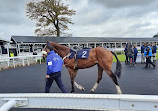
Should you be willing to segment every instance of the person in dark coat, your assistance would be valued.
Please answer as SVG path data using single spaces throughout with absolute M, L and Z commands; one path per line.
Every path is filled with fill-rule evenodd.
M 134 52 L 132 46 L 133 45 L 129 45 L 127 50 L 127 54 L 129 59 L 129 63 L 132 59 L 132 64 L 134 67 Z
M 156 59 L 157 49 L 156 43 L 154 43 L 152 48 L 153 58 L 153 63 L 156 63 Z
M 141 43 L 143 44 L 141 47 L 141 63 L 145 63 L 145 58 L 144 53 L 145 47 L 145 43 Z
M 129 61 L 128 60 L 127 50 L 128 48 L 128 43 L 127 43 L 124 50 L 125 54 L 126 59 L 125 57 L 125 62 L 127 65 Z
M 137 55 L 138 51 L 135 45 L 134 44 L 134 49 L 133 47 L 134 53 L 134 63 L 136 63 Z

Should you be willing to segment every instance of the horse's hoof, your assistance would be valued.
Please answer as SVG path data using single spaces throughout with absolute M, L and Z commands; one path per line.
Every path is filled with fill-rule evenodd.
M 92 90 L 88 91 L 92 94 L 94 94 L 94 91 Z
M 82 91 L 85 91 L 85 88 L 82 88 Z
M 123 92 L 120 92 L 116 94 L 120 95 L 123 94 L 121 93 Z
M 69 92 L 72 93 L 74 93 L 74 91 Z

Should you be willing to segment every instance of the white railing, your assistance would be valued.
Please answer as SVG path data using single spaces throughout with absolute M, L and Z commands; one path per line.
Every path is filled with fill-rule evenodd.
M 28 65 L 30 65 L 30 62 L 34 62 L 32 61 L 37 62 L 38 58 L 40 61 L 39 61 L 41 65 L 41 63 L 42 55 L 27 55 L 29 56 L 24 56 L 10 57 L 1 57 L 0 59 L 0 63 L 6 63 L 8 67 L 9 66 L 12 64 L 15 69 L 16 65 L 16 64 L 20 62 L 24 67 L 25 63 Z
M 24 94 L 0 94 L 0 111 L 6 111 L 13 107 L 16 108 L 44 108 L 63 109 L 70 109 L 89 110 L 97 110 L 116 111 L 158 111 L 158 96 L 154 95 L 124 95 L 104 94 L 67 94 L 55 93 L 51 94 L 39 93 L 26 93 Z M 3 109 L 8 109 L 6 110 L 1 110 Z

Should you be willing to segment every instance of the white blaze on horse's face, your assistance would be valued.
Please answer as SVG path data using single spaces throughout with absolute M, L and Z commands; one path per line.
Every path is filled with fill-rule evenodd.
M 40 52 L 44 55 L 47 55 L 47 52 L 45 51 Z
M 47 56 L 48 55 L 46 51 L 42 51 L 41 53 L 43 56 L 43 58 L 46 58 Z

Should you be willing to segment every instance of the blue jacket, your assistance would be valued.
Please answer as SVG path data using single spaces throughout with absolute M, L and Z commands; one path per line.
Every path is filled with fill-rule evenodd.
M 133 48 L 134 52 L 134 55 L 137 55 L 138 51 L 137 48 Z
M 147 56 L 152 56 L 152 50 L 151 46 L 147 46 L 144 51 L 144 56 L 149 55 Z
M 153 53 L 157 53 L 157 46 L 153 46 Z
M 141 47 L 141 53 L 144 53 L 145 47 L 143 44 Z
M 124 50 L 125 54 L 127 54 L 128 44 L 129 43 L 127 43 Z
M 50 51 L 48 54 L 47 59 L 46 57 L 47 67 L 47 75 L 51 75 L 49 74 L 57 72 L 61 71 L 63 63 L 63 61 L 60 56 L 55 53 L 54 51 Z

